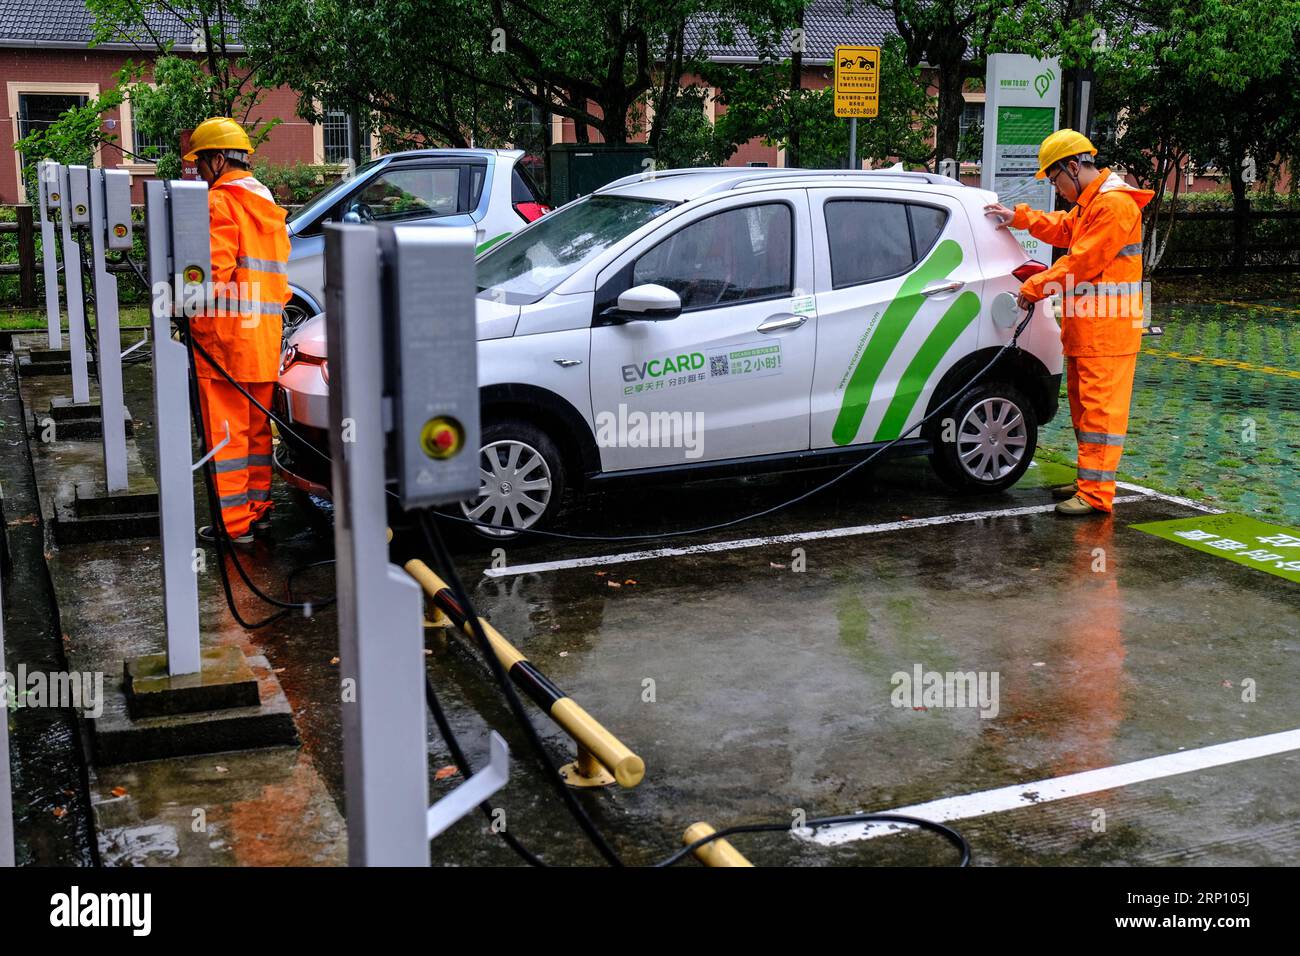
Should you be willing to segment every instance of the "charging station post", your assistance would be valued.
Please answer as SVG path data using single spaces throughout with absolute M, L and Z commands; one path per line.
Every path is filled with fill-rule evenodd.
M 151 319 L 153 342 L 153 389 L 165 624 L 167 639 L 167 672 L 172 676 L 200 671 L 197 577 L 193 565 L 195 523 L 188 377 L 189 361 L 185 346 L 171 338 L 172 317 L 184 316 L 187 303 L 204 301 L 202 289 L 210 264 L 206 183 L 197 182 L 149 182 L 144 185 L 148 244 L 148 274 L 152 296 Z
M 390 461 L 398 500 L 407 509 L 460 501 L 478 492 L 479 400 L 477 383 L 473 230 L 454 228 L 382 227 L 332 224 L 325 227 L 328 362 L 332 371 L 330 392 L 332 477 L 336 515 L 334 526 L 343 709 L 344 772 L 351 865 L 429 865 L 431 839 L 507 782 L 508 754 L 503 740 L 493 734 L 491 764 L 432 807 L 428 807 L 427 727 L 422 589 L 388 558 L 386 490 Z
M 59 165 L 58 170 L 58 184 L 59 214 L 62 236 L 62 252 L 64 268 L 64 287 L 68 316 L 68 328 L 72 382 L 72 404 L 87 405 L 90 401 L 85 331 L 85 315 L 79 241 L 74 236 L 74 227 L 79 228 L 89 223 L 89 183 L 87 167 Z
M 38 165 L 38 176 L 39 208 L 43 267 L 47 320 L 48 348 L 52 350 L 62 349 L 62 340 L 58 275 L 57 249 L 53 213 L 59 203 L 59 164 L 45 159 Z
M 109 249 L 128 251 L 131 247 L 130 193 L 130 174 L 124 170 L 89 170 L 89 192 L 92 277 L 92 292 L 96 317 L 97 357 L 96 370 L 100 388 L 101 430 L 104 453 L 105 487 L 109 494 L 127 489 L 126 432 L 127 413 L 124 405 L 117 281 L 107 270 L 106 254 Z

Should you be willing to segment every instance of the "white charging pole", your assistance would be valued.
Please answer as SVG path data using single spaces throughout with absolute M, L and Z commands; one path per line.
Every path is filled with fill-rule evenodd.
M 59 164 L 46 159 L 40 163 L 38 169 L 39 207 L 45 294 L 47 318 L 48 346 L 52 350 L 60 349 L 62 345 L 57 249 L 53 212 L 59 206 Z
M 191 449 L 188 353 L 185 346 L 171 338 L 171 319 L 203 305 L 210 266 L 210 242 L 206 183 L 149 181 L 145 185 L 149 283 L 152 291 L 153 383 L 156 458 L 158 463 L 159 519 L 163 555 L 162 570 L 169 675 L 196 673 L 201 669 L 199 637 L 197 578 L 194 566 L 195 518 Z
M 131 241 L 130 216 L 130 179 L 127 171 L 92 169 L 89 173 L 90 223 L 92 275 L 92 292 L 95 305 L 97 348 L 97 376 L 100 386 L 101 420 L 106 488 L 108 494 L 128 488 L 125 427 L 126 415 L 123 391 L 117 279 L 108 272 L 106 258 L 107 249 L 129 249 Z
M 74 240 L 73 227 L 89 223 L 88 202 L 81 200 L 82 195 L 88 199 L 88 169 L 83 166 L 59 166 L 58 176 L 59 212 L 62 234 L 62 251 L 64 266 L 64 283 L 69 325 L 70 358 L 74 404 L 88 404 L 90 400 L 85 331 L 85 315 L 79 242 Z M 70 193 L 75 188 L 79 194 L 76 203 Z

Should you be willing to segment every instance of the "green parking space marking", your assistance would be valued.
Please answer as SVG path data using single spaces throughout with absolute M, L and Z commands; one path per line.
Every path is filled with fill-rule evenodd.
M 1292 581 L 1300 584 L 1300 530 L 1266 523 L 1241 514 L 1228 513 L 1131 525 L 1135 529 Z

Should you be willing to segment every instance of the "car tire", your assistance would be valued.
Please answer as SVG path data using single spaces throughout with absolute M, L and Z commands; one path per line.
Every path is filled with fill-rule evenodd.
M 1007 383 L 995 382 L 975 386 L 967 390 L 929 428 L 933 449 L 931 461 L 938 476 L 953 489 L 969 493 L 994 492 L 1006 489 L 1020 479 L 1032 460 L 1037 441 L 1037 415 L 1032 404 L 1020 390 Z
M 305 302 L 295 295 L 284 307 L 282 319 L 282 347 L 287 344 L 289 340 L 302 324 L 315 314 Z
M 499 529 L 467 524 L 466 528 L 481 538 L 500 541 L 521 537 L 522 529 L 541 530 L 551 525 L 560 509 L 567 483 L 565 462 L 555 442 L 542 430 L 531 423 L 520 420 L 502 420 L 487 424 L 481 431 L 480 467 L 484 473 L 494 475 L 493 481 L 483 476 L 479 497 L 461 504 L 458 510 L 460 516 L 503 527 Z

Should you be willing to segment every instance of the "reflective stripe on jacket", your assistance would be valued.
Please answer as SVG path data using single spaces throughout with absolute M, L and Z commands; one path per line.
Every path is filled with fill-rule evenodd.
M 272 382 L 277 379 L 281 344 L 282 311 L 289 298 L 287 267 L 290 245 L 285 223 L 286 211 L 276 205 L 268 189 L 245 171 L 236 168 L 222 175 L 209 190 L 212 297 L 204 315 L 193 319 L 194 337 L 233 378 L 241 382 Z M 221 375 L 196 354 L 197 374 L 210 379 Z
M 1070 251 L 1045 271 L 1031 277 L 1022 285 L 1022 295 L 1035 302 L 1051 294 L 1062 294 L 1062 349 L 1067 356 L 1127 355 L 1140 351 L 1143 324 L 1141 210 L 1155 193 L 1127 185 L 1117 174 L 1103 168 L 1068 212 L 1041 212 L 1019 204 L 1010 226 L 1027 230 L 1036 238 Z

